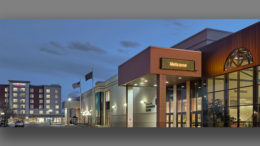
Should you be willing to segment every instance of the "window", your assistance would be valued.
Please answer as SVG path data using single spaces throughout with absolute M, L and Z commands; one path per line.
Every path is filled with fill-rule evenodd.
M 19 112 L 17 110 L 13 110 L 13 113 L 16 114 Z
M 39 98 L 43 98 L 43 94 L 39 94 Z
M 46 105 L 46 109 L 50 109 L 50 105 Z
M 17 104 L 13 104 L 13 108 L 18 108 L 18 105 Z
M 39 114 L 43 114 L 43 110 L 41 110 L 40 109 Z
M 56 105 L 55 108 L 58 109 L 59 109 L 59 105 Z
M 55 111 L 56 114 L 59 114 L 59 111 Z
M 49 104 L 50 102 L 50 100 L 46 100 L 46 103 Z
M 25 92 L 25 88 L 20 88 L 20 92 Z
M 50 93 L 50 89 L 46 89 L 46 93 Z
M 17 91 L 19 90 L 15 87 L 14 86 L 13 91 Z
M 17 103 L 18 101 L 18 99 L 13 99 L 13 103 Z
M 240 48 L 235 50 L 228 56 L 228 57 L 225 63 L 224 70 L 226 70 L 234 68 L 245 65 L 253 63 L 253 59 L 251 54 L 249 50 L 244 48 Z
M 25 103 L 25 99 L 20 99 L 20 103 Z
M 39 89 L 39 93 L 43 93 L 43 89 Z
M 30 92 L 33 93 L 34 91 L 34 89 L 32 88 L 30 88 Z
M 60 97 L 56 94 L 55 97 L 56 99 Z
M 34 107 L 34 105 L 30 105 L 30 108 L 33 109 Z
M 43 100 L 39 100 L 39 103 L 43 103 Z
M 48 94 L 47 93 L 46 98 L 50 98 L 50 94 Z
M 30 98 L 34 98 L 34 94 L 30 94 Z
M 31 98 L 30 103 L 34 103 L 34 100 L 32 99 Z
M 20 93 L 20 97 L 25 98 L 25 93 Z
M 17 93 L 13 93 L 13 97 L 17 97 L 18 94 Z
M 34 111 L 32 110 L 30 110 L 30 114 L 34 114 Z
M 26 108 L 25 107 L 25 104 L 21 104 L 20 107 L 22 109 Z
M 55 100 L 56 105 L 58 102 L 58 100 Z
M 5 90 L 5 92 L 8 92 L 8 87 L 6 87 Z
M 59 93 L 58 89 L 55 89 L 55 93 Z
M 39 109 L 42 109 L 43 107 L 43 105 L 39 105 Z
M 21 110 L 20 113 L 21 114 L 25 114 L 25 110 Z

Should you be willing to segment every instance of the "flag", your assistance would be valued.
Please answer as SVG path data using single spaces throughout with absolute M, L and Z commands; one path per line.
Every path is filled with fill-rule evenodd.
M 86 81 L 93 78 L 93 72 L 91 72 L 85 75 L 85 79 Z
M 80 87 L 80 80 L 79 82 L 72 84 L 72 86 L 74 89 Z

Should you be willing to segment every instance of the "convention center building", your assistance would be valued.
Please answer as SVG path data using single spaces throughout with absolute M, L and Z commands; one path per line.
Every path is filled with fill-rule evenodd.
M 118 74 L 105 81 L 100 82 L 96 82 L 95 87 L 85 92 L 81 98 L 81 113 L 87 113 L 86 120 L 88 124 L 103 127 L 191 127 L 260 127 L 260 121 L 260 39 L 260 22 L 234 33 L 207 28 L 169 48 L 153 46 L 150 46 L 125 62 L 118 67 Z

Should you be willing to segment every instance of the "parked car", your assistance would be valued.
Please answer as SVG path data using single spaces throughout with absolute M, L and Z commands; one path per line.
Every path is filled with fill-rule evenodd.
M 19 120 L 15 122 L 15 127 L 24 127 L 24 122 L 21 120 Z
M 1 120 L 0 125 L 0 127 L 8 127 L 8 124 L 6 120 Z

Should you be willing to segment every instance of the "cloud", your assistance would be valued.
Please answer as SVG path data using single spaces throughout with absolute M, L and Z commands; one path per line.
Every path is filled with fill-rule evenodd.
M 118 52 L 123 54 L 127 54 L 131 51 L 127 49 L 118 48 L 120 49 L 117 49 Z
M 121 46 L 122 46 L 126 48 L 135 48 L 141 45 L 137 42 L 131 41 L 122 41 L 120 42 Z
M 40 48 L 40 51 L 43 52 L 50 54 L 63 56 L 64 54 L 65 56 L 64 50 L 65 52 L 65 49 L 62 45 L 57 42 L 53 41 L 50 42 L 46 45 Z
M 71 42 L 68 46 L 68 48 L 76 50 L 85 51 L 87 52 L 90 51 L 94 52 L 99 53 L 105 54 L 106 52 L 105 50 L 94 45 L 89 42 L 84 43 L 86 44 L 79 42 Z

